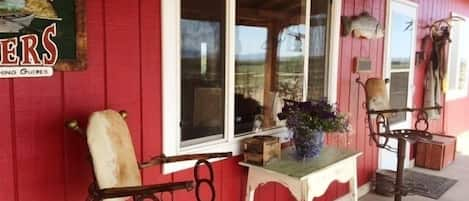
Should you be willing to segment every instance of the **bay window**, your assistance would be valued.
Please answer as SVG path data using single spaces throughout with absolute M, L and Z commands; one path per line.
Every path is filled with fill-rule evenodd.
M 231 151 L 239 155 L 241 139 L 255 135 L 266 134 L 282 136 L 287 134 L 284 123 L 276 117 L 283 105 L 283 99 L 303 100 L 325 98 L 334 103 L 336 94 L 339 25 L 341 2 L 326 0 L 317 1 L 307 0 L 162 0 L 163 118 L 163 152 L 168 155 L 203 152 Z M 177 163 L 164 166 L 163 171 L 167 173 L 185 168 L 187 164 Z

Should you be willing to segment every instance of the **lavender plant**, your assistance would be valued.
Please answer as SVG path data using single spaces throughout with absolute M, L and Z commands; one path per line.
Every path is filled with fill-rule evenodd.
M 289 129 L 293 131 L 293 135 L 292 137 L 295 144 L 296 156 L 298 159 L 313 158 L 319 155 L 323 146 L 324 136 L 324 132 L 346 132 L 350 130 L 350 124 L 347 116 L 338 112 L 335 108 L 324 99 L 315 101 L 299 102 L 290 100 L 286 100 L 281 113 L 278 114 L 279 119 L 286 120 L 286 124 Z
M 337 109 L 330 104 L 324 99 L 320 100 L 316 100 L 303 102 L 299 102 L 290 100 L 284 100 L 284 105 L 282 109 L 282 112 L 278 114 L 279 120 L 286 120 L 286 124 L 288 128 L 294 130 L 308 128 L 315 131 L 324 132 L 348 132 L 350 129 L 350 125 L 349 120 L 347 115 L 338 112 Z

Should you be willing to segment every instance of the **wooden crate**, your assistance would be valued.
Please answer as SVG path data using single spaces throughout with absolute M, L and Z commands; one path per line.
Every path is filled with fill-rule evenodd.
M 256 137 L 249 138 L 243 141 L 244 155 L 244 162 L 250 163 L 252 164 L 264 166 L 269 162 L 274 159 L 279 159 L 281 155 L 281 146 L 278 137 L 268 136 L 254 136 Z
M 434 134 L 431 142 L 426 143 L 422 142 L 418 142 L 417 145 L 415 164 L 418 167 L 426 168 L 436 170 L 440 170 L 446 167 L 450 164 L 455 160 L 456 144 L 456 138 L 452 136 L 438 135 Z

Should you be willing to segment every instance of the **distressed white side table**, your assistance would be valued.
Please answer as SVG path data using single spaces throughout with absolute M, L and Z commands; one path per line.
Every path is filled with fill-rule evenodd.
M 300 161 L 294 159 L 292 149 L 286 149 L 282 151 L 282 159 L 273 161 L 264 167 L 242 162 L 238 164 L 249 168 L 248 178 L 246 190 L 246 201 L 254 201 L 254 194 L 256 189 L 261 185 L 271 182 L 277 182 L 288 188 L 294 197 L 299 201 L 311 201 L 315 198 L 324 194 L 330 184 L 336 180 L 342 183 L 349 182 L 350 189 L 354 201 L 358 201 L 357 186 L 357 158 L 362 153 L 347 150 L 329 147 L 325 147 L 317 158 Z

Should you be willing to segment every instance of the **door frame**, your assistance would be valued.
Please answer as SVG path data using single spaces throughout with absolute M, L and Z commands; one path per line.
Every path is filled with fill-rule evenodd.
M 408 86 L 407 107 L 413 107 L 414 81 L 415 55 L 417 41 L 418 21 L 418 3 L 407 0 L 388 0 L 386 3 L 386 22 L 384 44 L 383 67 L 382 78 L 390 78 L 391 72 L 391 66 L 390 55 L 391 39 L 392 29 L 391 31 L 392 21 L 392 11 L 397 7 L 399 11 L 401 11 L 411 16 L 415 16 L 415 22 L 413 25 L 414 32 L 412 41 L 410 63 Z M 391 161 L 397 163 L 397 159 L 396 154 L 383 149 L 379 149 L 378 158 L 378 168 L 395 169 L 396 167 L 388 165 Z M 391 129 L 412 128 L 412 114 L 408 112 L 406 115 L 406 120 L 395 124 L 391 125 Z M 407 168 L 412 166 L 410 160 L 410 144 L 407 142 L 405 166 Z M 397 140 L 390 139 L 390 143 L 395 144 L 397 149 Z M 387 89 L 389 95 L 390 87 L 388 84 Z M 400 71 L 392 71 L 396 73 Z M 408 72 L 406 70 L 402 72 Z

